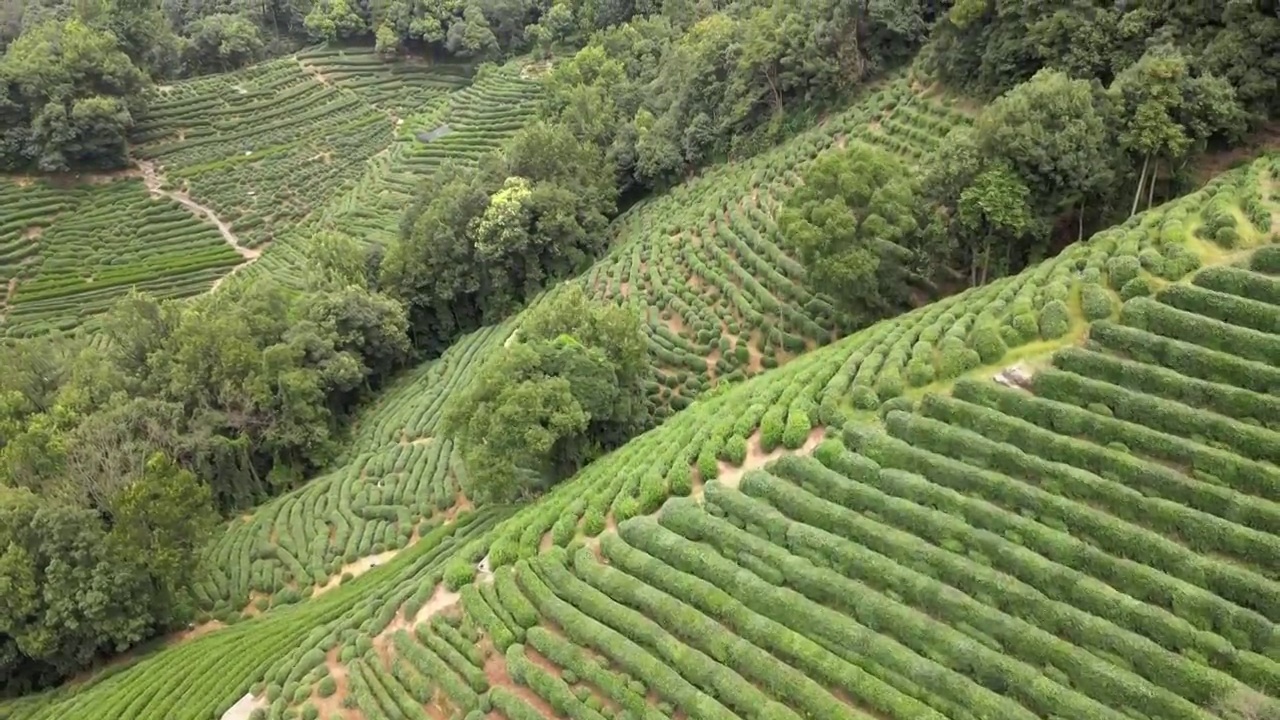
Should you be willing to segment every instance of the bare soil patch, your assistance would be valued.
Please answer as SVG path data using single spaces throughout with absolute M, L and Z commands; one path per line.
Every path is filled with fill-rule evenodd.
M 545 700 L 528 688 L 515 682 L 509 673 L 503 654 L 495 649 L 489 640 L 485 639 L 482 643 L 487 654 L 484 669 L 490 687 L 503 687 L 514 694 L 545 718 L 560 718 L 552 706 Z
M 22 236 L 24 240 L 31 241 L 38 240 L 43 234 L 44 228 L 40 226 L 30 226 L 23 231 Z
M 787 454 L 808 455 L 826 438 L 826 427 L 816 427 L 811 430 L 803 445 L 794 451 L 781 446 L 769 452 L 763 451 L 760 444 L 760 434 L 758 430 L 747 440 L 747 455 L 741 466 L 734 466 L 724 461 L 717 462 L 719 470 L 717 480 L 721 484 L 732 488 L 737 486 L 747 471 L 759 468 Z
M 1275 122 L 1265 126 L 1246 138 L 1243 142 L 1229 150 L 1215 153 L 1206 153 L 1194 162 L 1194 174 L 1197 183 L 1201 184 L 1235 166 L 1249 161 L 1271 150 L 1280 149 L 1280 122 Z
M 336 588 L 341 584 L 343 576 L 349 574 L 353 577 L 357 577 L 380 565 L 384 564 L 392 559 L 399 553 L 401 549 L 394 549 L 377 554 L 361 558 L 352 563 L 345 565 L 323 585 L 317 586 L 313 592 L 313 596 L 317 596 Z M 412 544 L 412 540 L 405 546 Z
M 441 582 L 436 588 L 432 596 L 422 607 L 412 620 L 414 625 L 429 621 L 435 615 L 440 614 L 453 607 L 460 601 L 460 594 L 450 590 Z
M 334 679 L 337 690 L 327 698 L 321 698 L 314 694 L 310 701 L 320 712 L 320 716 L 326 718 L 335 718 L 343 720 L 362 720 L 362 715 L 356 710 L 343 707 L 343 701 L 349 693 L 349 683 L 347 667 L 339 659 L 339 646 L 334 646 L 326 655 L 325 663 L 330 676 Z
M 173 634 L 166 640 L 166 644 L 174 644 L 189 641 L 223 628 L 225 624 L 216 620 L 212 620 L 199 624 L 195 625 L 185 630 Z

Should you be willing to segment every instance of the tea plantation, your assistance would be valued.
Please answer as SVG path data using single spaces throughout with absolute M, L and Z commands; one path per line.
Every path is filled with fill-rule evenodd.
M 285 280 L 297 277 L 301 266 L 298 245 L 319 230 L 347 233 L 363 242 L 393 240 L 402 210 L 418 180 L 447 158 L 467 163 L 496 148 L 532 117 L 539 84 L 521 76 L 519 65 L 504 66 L 472 83 L 472 67 L 414 61 L 387 62 L 368 49 L 313 49 L 229 74 L 210 76 L 159 88 L 134 129 L 132 152 L 144 171 L 78 179 L 0 179 L 0 329 L 5 336 L 21 337 L 75 328 L 135 287 L 162 299 L 206 292 L 234 267 L 247 279 L 263 271 Z M 443 126 L 449 131 L 430 144 L 418 138 Z M 210 217 L 225 224 L 226 236 L 221 238 Z M 154 184 L 150 194 L 137 175 Z
M 476 332 L 391 390 L 362 418 L 341 468 L 231 526 L 209 552 L 200 602 L 228 627 L 106 672 L 87 683 L 4 706 L 0 716 L 15 718 L 216 718 L 248 693 L 260 717 L 421 718 L 1209 718 L 1259 709 L 1280 694 L 1280 399 L 1280 194 L 1280 157 L 1270 156 L 1220 177 L 1199 191 L 1095 236 L 1026 271 L 888 320 L 704 397 L 525 508 L 467 509 L 452 448 L 433 436 L 441 403 L 520 322 Z M 625 303 L 667 286 L 644 281 L 645 250 L 624 241 L 584 283 Z M 335 581 L 359 556 L 386 552 L 385 565 Z M 656 262 L 691 262 L 699 245 Z M 739 290 L 743 309 L 767 295 Z M 728 308 L 707 301 L 709 320 Z M 677 306 L 674 290 L 655 315 Z
M 164 298 L 189 296 L 209 290 L 215 280 L 243 260 L 225 241 L 216 227 L 201 220 L 172 200 L 150 195 L 140 179 L 126 179 L 103 185 L 85 185 L 68 188 L 41 182 L 17 182 L 0 177 L 0 280 L 5 290 L 0 299 L 0 334 L 14 338 L 71 328 L 101 312 L 134 287 Z

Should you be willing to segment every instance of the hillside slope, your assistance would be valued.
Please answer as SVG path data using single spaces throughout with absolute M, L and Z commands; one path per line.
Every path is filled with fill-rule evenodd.
M 91 684 L 6 707 L 13 718 L 210 717 L 254 689 L 275 717 L 309 705 L 338 717 L 730 717 L 930 717 L 1211 718 L 1224 703 L 1259 704 L 1280 694 L 1280 655 L 1276 645 L 1279 507 L 1280 255 L 1273 230 L 1280 218 L 1280 158 L 1270 156 L 1022 273 L 887 321 L 698 402 L 520 511 L 461 512 L 385 565 L 317 598 L 184 643 Z M 362 426 L 362 436 L 396 446 L 407 436 L 391 421 Z M 1001 346 L 969 333 L 980 318 L 999 320 Z M 1202 237 L 1227 224 L 1237 229 L 1240 245 L 1223 248 Z M 442 578 L 463 591 L 455 597 L 437 585 Z M 308 523 L 297 502 L 289 523 Z

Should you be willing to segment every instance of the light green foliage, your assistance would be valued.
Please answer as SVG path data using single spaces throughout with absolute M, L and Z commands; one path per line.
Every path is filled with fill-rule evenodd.
M 1086 320 L 1091 321 L 1110 317 L 1114 311 L 1115 305 L 1112 295 L 1102 285 L 1095 283 L 1084 283 L 1081 287 L 1081 303 L 1082 311 Z
M 14 290 L 5 297 L 6 317 L 0 331 L 13 338 L 71 329 L 105 311 L 133 288 L 149 292 L 158 298 L 186 297 L 206 291 L 214 280 L 243 259 L 230 249 L 213 226 L 205 224 L 175 202 L 148 197 L 140 181 L 123 181 L 104 186 L 59 187 L 41 182 L 25 188 L 0 178 L 0 279 L 15 281 Z
M 1041 310 L 1039 320 L 1040 335 L 1045 339 L 1057 339 L 1066 334 L 1070 325 L 1069 311 L 1065 303 L 1060 300 L 1051 300 Z
M 983 364 L 993 364 L 997 362 L 1004 356 L 1008 349 L 1001 337 L 998 328 L 991 324 L 983 324 L 974 329 L 968 341 L 969 346 L 978 353 L 979 358 Z

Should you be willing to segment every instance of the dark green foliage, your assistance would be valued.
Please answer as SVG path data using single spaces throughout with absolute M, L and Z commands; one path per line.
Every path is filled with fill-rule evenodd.
M 982 364 L 994 364 L 1003 358 L 1008 349 L 1001 337 L 998 328 L 992 324 L 983 324 L 975 328 L 970 335 L 967 345 L 977 352 Z
M 922 253 L 928 253 L 928 219 L 923 215 L 917 182 L 902 164 L 891 155 L 864 145 L 822 155 L 806 172 L 804 185 L 792 192 L 779 215 L 778 224 L 788 243 L 797 251 L 814 286 L 837 298 L 858 323 L 866 324 L 903 308 Z
M 1129 255 L 1122 255 L 1111 258 L 1107 263 L 1107 272 L 1109 284 L 1113 290 L 1120 291 L 1128 283 L 1138 277 L 1141 270 L 1141 264 L 1136 257 Z
M 523 130 L 479 169 L 448 164 L 424 182 L 403 220 L 401 240 L 390 248 L 380 267 L 380 286 L 405 305 L 417 346 L 438 353 L 461 333 L 503 318 L 551 281 L 584 270 L 603 248 L 607 218 L 614 211 L 615 189 L 599 150 L 574 138 L 566 128 L 541 124 Z
M 589 304 L 580 286 L 574 283 L 536 307 L 521 326 L 518 338 L 488 359 L 465 390 L 451 396 L 444 410 L 442 430 L 460 444 L 471 483 L 466 492 L 477 499 L 507 501 L 533 494 L 566 477 L 606 450 L 617 446 L 645 429 L 650 420 L 644 388 L 652 373 L 639 317 L 629 309 Z
M 1228 266 L 1215 266 L 1197 273 L 1193 281 L 1195 285 L 1217 291 L 1280 306 L 1280 280 L 1239 268 Z
M 1258 249 L 1253 254 L 1250 261 L 1250 268 L 1258 272 L 1271 274 L 1273 275 L 1280 274 L 1280 245 L 1273 244 Z
M 1147 277 L 1135 277 L 1127 282 L 1118 290 L 1122 301 L 1151 295 L 1154 291 L 1153 283 Z

